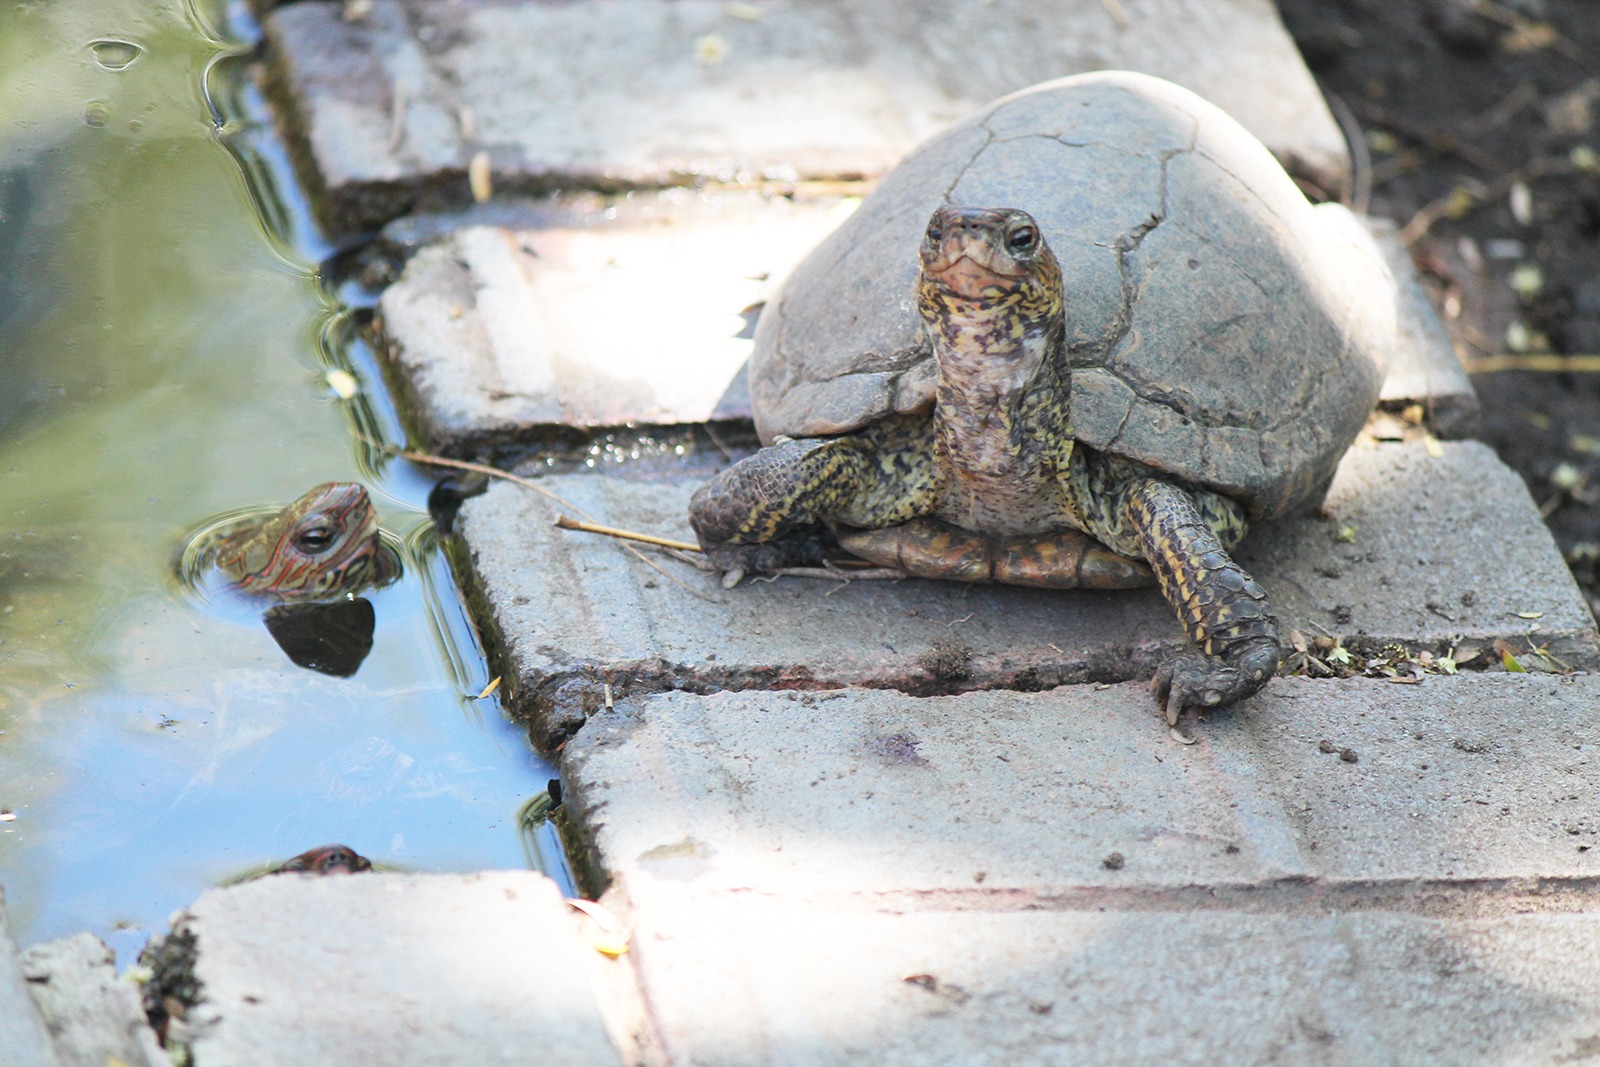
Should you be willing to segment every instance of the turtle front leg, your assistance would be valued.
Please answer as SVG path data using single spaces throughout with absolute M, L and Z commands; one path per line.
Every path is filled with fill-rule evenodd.
M 782 440 L 729 467 L 695 492 L 690 503 L 690 520 L 702 547 L 721 571 L 764 571 L 822 561 L 823 526 L 832 522 L 861 528 L 901 524 L 931 509 L 933 498 L 930 464 L 916 462 L 902 449 L 886 449 L 866 434 L 833 438 Z
M 1151 685 L 1170 725 L 1175 726 L 1183 709 L 1221 707 L 1254 694 L 1277 672 L 1281 655 L 1277 621 L 1261 587 L 1229 556 L 1216 531 L 1187 491 L 1158 480 L 1142 477 L 1128 486 L 1125 499 L 1126 517 L 1140 541 L 1161 589 L 1200 652 L 1163 663 Z M 1243 524 L 1236 515 L 1213 520 L 1240 530 Z

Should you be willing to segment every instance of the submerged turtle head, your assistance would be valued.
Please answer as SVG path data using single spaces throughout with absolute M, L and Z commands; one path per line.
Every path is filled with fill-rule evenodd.
M 309 600 L 326 598 L 386 580 L 391 563 L 380 538 L 377 514 L 364 487 L 351 483 L 326 483 L 315 488 L 262 523 L 231 536 L 218 550 L 215 563 L 243 592 L 288 600 Z
M 1064 326 L 1061 270 L 1034 219 L 1024 211 L 1007 208 L 940 207 L 932 215 L 922 244 L 918 292 L 919 309 L 938 364 L 937 413 L 950 457 L 965 468 L 1001 474 L 1010 469 L 1017 450 L 1027 446 L 1023 407 L 1041 385 L 1050 389 L 1054 402 L 1065 408 L 1066 394 L 1054 395 L 1055 358 Z

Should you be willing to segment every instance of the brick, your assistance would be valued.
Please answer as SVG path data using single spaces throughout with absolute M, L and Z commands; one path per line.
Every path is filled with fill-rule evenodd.
M 666 885 L 770 894 L 977 894 L 1014 900 L 1045 900 L 1081 889 L 1265 883 L 1312 873 L 1297 850 L 1291 825 L 1261 768 L 1229 751 L 1237 736 L 1192 749 L 1174 744 L 1141 685 L 1071 686 L 1044 693 L 987 692 L 924 699 L 878 690 L 764 693 L 666 694 L 629 701 L 597 716 L 563 749 L 566 790 L 602 864 L 638 900 Z
M 710 1065 L 908 1063 L 936 1065 L 1071 1064 L 1546 1064 L 1592 1056 L 1600 997 L 1600 969 L 1592 949 L 1600 924 L 1595 914 L 1536 914 L 1449 921 L 1401 913 L 1244 914 L 1222 911 L 939 911 L 921 908 L 829 910 L 804 900 L 721 895 L 679 901 L 640 920 L 637 961 L 672 1061 Z
M 1462 439 L 1477 435 L 1480 411 L 1476 393 L 1456 354 L 1448 332 L 1437 313 L 1412 260 L 1410 250 L 1401 243 L 1393 223 L 1384 219 L 1366 220 L 1396 282 L 1398 345 L 1379 399 L 1388 407 L 1400 407 L 1417 402 L 1424 406 L 1428 426 L 1440 437 Z
M 9 923 L 4 904 L 4 893 L 0 889 L 0 1048 L 5 1054 L 7 1067 L 58 1067 L 59 1062 L 53 1050 L 48 1030 L 32 998 L 9 931 Z
M 188 1015 L 193 1061 L 213 1067 L 271 1067 L 319 1063 L 380 1063 L 388 1065 L 520 1065 L 532 1061 L 579 1065 L 623 1063 L 594 995 L 595 951 L 582 942 L 553 882 L 531 872 L 485 872 L 472 875 L 377 874 L 342 877 L 276 876 L 209 892 L 178 917 L 175 927 L 199 938 L 195 975 L 203 985 L 203 999 Z
M 718 0 L 593 0 L 562 4 L 439 0 L 375 0 L 366 16 L 347 21 L 343 3 L 306 2 L 276 8 L 265 20 L 271 78 L 311 185 L 321 188 L 324 212 L 336 229 L 363 229 L 418 207 L 467 200 L 466 165 L 479 150 L 490 154 L 496 189 L 528 191 L 707 181 L 793 180 L 881 175 L 921 139 L 993 99 L 1040 81 L 1087 70 L 1120 67 L 1162 76 L 1197 91 L 1230 112 L 1283 158 L 1336 193 L 1348 169 L 1344 140 L 1268 0 L 1083 0 L 1026 8 L 942 0 L 936 3 L 775 0 L 734 10 Z M 1251 56 L 1249 78 L 1238 76 L 1238 55 Z
M 35 1002 L 48 1027 L 63 1067 L 104 1067 L 112 1063 L 127 1067 L 170 1067 L 171 1062 L 150 1027 L 144 1011 L 139 987 L 116 973 L 113 952 L 97 937 L 86 932 L 33 947 L 22 954 L 21 963 Z
M 1261 770 L 1280 800 L 1313 867 L 1327 879 L 1445 881 L 1557 878 L 1600 879 L 1600 820 L 1592 801 L 1600 787 L 1600 750 L 1592 731 L 1593 710 L 1600 702 L 1600 677 L 1499 674 L 1430 677 L 1420 686 L 1357 680 L 1280 680 L 1248 712 L 1249 727 Z M 1322 740 L 1355 753 L 1354 764 L 1319 750 Z
M 1039 694 L 989 692 L 928 698 L 858 688 L 818 693 L 667 694 L 633 700 L 598 715 L 564 748 L 566 787 L 599 861 L 637 901 L 682 884 L 703 891 L 956 899 L 973 906 L 1109 899 L 1203 886 L 1233 892 L 1314 881 L 1375 895 L 1449 883 L 1499 885 L 1521 879 L 1600 885 L 1600 827 L 1589 800 L 1600 787 L 1600 763 L 1584 722 L 1600 695 L 1600 680 L 1516 675 L 1458 675 L 1402 686 L 1375 679 L 1277 679 L 1260 695 L 1195 727 L 1200 745 L 1173 745 L 1140 686 L 1066 687 Z
M 1064 683 L 1147 677 L 1160 661 L 1187 646 L 1173 614 L 1155 592 L 1059 592 L 930 581 L 828 583 L 789 578 L 723 590 L 714 579 L 670 558 L 652 567 L 605 538 L 553 528 L 557 505 L 514 485 L 498 484 L 463 507 L 460 524 L 476 579 L 499 634 L 516 708 L 536 719 L 538 736 L 553 743 L 573 730 L 609 682 L 615 693 L 653 689 L 892 687 L 915 693 L 1000 687 L 1036 690 Z M 1451 442 L 1436 459 L 1420 445 L 1360 445 L 1345 458 L 1327 501 L 1327 515 L 1262 527 L 1242 545 L 1239 557 L 1271 595 L 1285 627 L 1312 637 L 1328 631 L 1370 651 L 1394 643 L 1443 653 L 1467 640 L 1485 649 L 1497 638 L 1538 641 L 1571 666 L 1590 667 L 1599 661 L 1593 620 L 1520 481 L 1481 443 Z M 568 474 L 540 482 L 594 521 L 669 537 L 690 538 L 686 514 L 694 480 Z
M 419 251 L 380 299 L 380 326 L 388 352 L 413 400 L 428 447 L 458 453 L 493 444 L 628 424 L 669 425 L 748 415 L 748 398 L 730 386 L 750 353 L 753 310 L 803 255 L 837 225 L 853 203 L 838 198 L 800 203 L 754 195 L 703 196 L 670 192 L 611 202 L 572 200 L 528 210 L 514 226 L 466 226 Z

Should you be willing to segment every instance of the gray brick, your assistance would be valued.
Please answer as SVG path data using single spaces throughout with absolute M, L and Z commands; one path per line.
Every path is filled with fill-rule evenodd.
M 472 875 L 381 874 L 327 878 L 276 876 L 204 894 L 174 925 L 198 936 L 196 976 L 203 984 L 203 1000 L 189 1014 L 194 1062 L 211 1067 L 298 1067 L 303 1064 L 378 1063 L 389 1065 L 518 1065 L 535 1062 L 614 1065 L 623 1062 L 594 997 L 596 953 L 582 942 L 553 882 L 531 872 L 488 872 Z
M 944 1064 L 1287 1064 L 1542 1065 L 1593 1056 L 1600 1003 L 1600 966 L 1593 951 L 1600 925 L 1596 915 L 1525 915 L 1451 921 L 1384 912 L 1345 915 L 1095 910 L 943 911 L 922 908 L 822 909 L 813 902 L 745 894 L 687 897 L 639 918 L 638 964 L 673 1061 L 709 1065 Z
M 376 0 L 366 16 L 349 22 L 342 3 L 308 2 L 277 8 L 265 20 L 274 83 L 312 183 L 320 186 L 335 229 L 368 227 L 420 204 L 466 200 L 465 168 L 476 151 L 489 152 L 498 187 L 525 191 L 710 180 L 795 179 L 882 174 L 922 138 L 992 99 L 1033 83 L 1091 69 L 1122 67 L 1162 76 L 1191 88 L 1229 111 L 1279 154 L 1337 191 L 1347 170 L 1345 143 L 1269 0 L 1079 0 L 1049 5 L 897 0 L 864 5 L 842 0 L 777 0 L 741 8 L 713 0 L 593 0 L 562 4 L 440 0 Z M 1239 55 L 1250 56 L 1250 77 L 1239 77 Z
M 1422 445 L 1375 445 L 1362 441 L 1345 457 L 1323 507 L 1323 517 L 1260 527 L 1240 546 L 1239 559 L 1265 584 L 1285 623 L 1307 634 L 1333 633 L 1372 650 L 1390 642 L 1446 650 L 1463 638 L 1479 649 L 1501 637 L 1528 651 L 1530 638 L 1573 667 L 1597 666 L 1595 623 L 1554 541 L 1538 515 L 1521 479 L 1479 442 L 1444 442 L 1436 458 Z
M 1066 687 L 1042 694 L 980 693 L 921 699 L 883 692 L 669 694 L 633 701 L 595 717 L 564 750 L 568 789 L 601 863 L 640 900 L 675 882 L 710 891 L 753 890 L 775 894 L 960 895 L 962 900 L 1083 900 L 1085 889 L 1137 895 L 1196 886 L 1232 893 L 1317 879 L 1362 901 L 1431 884 L 1545 879 L 1589 885 L 1600 877 L 1600 829 L 1591 800 L 1600 790 L 1600 762 L 1585 722 L 1600 699 L 1600 679 L 1464 674 L 1409 686 L 1377 680 L 1278 679 L 1253 700 L 1196 727 L 1203 743 L 1187 749 L 1170 742 L 1140 686 Z M 1356 756 L 1354 763 L 1319 748 L 1324 739 Z
M 1472 385 L 1455 352 L 1449 333 L 1441 320 L 1406 248 L 1400 241 L 1393 222 L 1382 219 L 1368 219 L 1368 224 L 1397 283 L 1397 348 L 1382 390 L 1381 401 L 1392 408 L 1420 402 L 1424 407 L 1429 428 L 1445 438 L 1467 438 L 1476 435 L 1479 422 L 1479 403 Z
M 748 309 L 760 303 L 798 260 L 848 213 L 851 204 L 839 199 L 798 203 L 752 195 L 703 196 L 676 191 L 618 201 L 570 200 L 525 210 L 511 227 L 468 225 L 418 252 L 380 301 L 380 326 L 391 358 L 415 401 L 423 435 L 432 449 L 459 452 L 509 438 L 546 436 L 554 430 L 685 423 L 748 415 L 748 398 L 729 390 L 750 352 Z
M 68 938 L 30 947 L 20 959 L 34 1000 L 45 1020 L 63 1067 L 105 1067 L 113 1063 L 127 1067 L 170 1067 L 171 1062 L 147 1022 L 139 988 L 129 979 L 117 977 L 113 952 L 94 934 L 81 933 Z
M 553 528 L 554 504 L 523 489 L 502 483 L 463 507 L 460 525 L 488 609 L 501 636 L 517 708 L 537 719 L 539 736 L 556 740 L 581 722 L 580 704 L 593 708 L 606 681 L 616 694 L 635 689 L 878 686 L 917 692 L 996 687 L 1039 689 L 1062 683 L 1144 677 L 1185 643 L 1173 614 L 1154 591 L 1114 593 L 1045 591 L 928 581 L 838 583 L 783 579 L 722 590 L 711 577 L 667 558 L 654 569 L 604 538 Z M 1520 481 L 1480 443 L 1447 443 L 1436 460 L 1419 445 L 1360 445 L 1346 457 L 1327 501 L 1328 516 L 1263 527 L 1248 539 L 1239 555 L 1271 595 L 1285 625 L 1311 637 L 1326 630 L 1373 649 L 1393 642 L 1445 652 L 1464 636 L 1482 646 L 1496 638 L 1539 641 L 1571 665 L 1586 667 L 1598 662 L 1592 618 Z M 686 507 L 694 482 L 572 475 L 542 482 L 596 522 L 687 539 Z
M 1281 680 L 1251 706 L 1247 716 L 1259 764 L 1293 824 L 1311 865 L 1326 879 L 1460 881 L 1552 877 L 1600 879 L 1600 742 L 1594 729 L 1595 708 L 1600 707 L 1600 676 L 1485 674 L 1429 678 L 1419 686 L 1360 680 Z M 1318 750 L 1324 740 L 1355 752 L 1354 764 Z
M 0 888 L 0 1051 L 4 1054 L 6 1067 L 58 1067 L 59 1062 L 53 1050 L 46 1026 L 32 998 L 10 934 L 3 893 Z
M 659 695 L 598 715 L 564 748 L 566 788 L 605 868 L 641 900 L 665 884 L 692 883 L 697 889 L 789 895 L 971 893 L 1008 898 L 1045 899 L 1085 887 L 1115 889 L 1261 883 L 1308 875 L 1289 822 L 1260 769 L 1230 752 L 1225 742 L 1188 749 L 1173 743 L 1140 684 L 1066 688 L 1035 694 L 990 692 L 920 699 L 877 690 Z

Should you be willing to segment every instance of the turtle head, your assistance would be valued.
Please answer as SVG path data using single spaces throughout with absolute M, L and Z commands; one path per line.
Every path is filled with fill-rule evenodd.
M 936 413 L 951 461 L 968 469 L 1004 473 L 1022 451 L 1037 446 L 1027 438 L 1036 419 L 1025 415 L 1025 406 L 1062 405 L 1055 364 L 1063 331 L 1062 273 L 1035 220 L 1027 212 L 1009 208 L 946 207 L 934 211 L 921 244 L 918 289 L 919 310 L 938 365 Z
M 1027 212 L 1010 208 L 975 208 L 945 206 L 936 209 L 929 222 L 920 251 L 921 269 L 919 288 L 923 318 L 930 323 L 977 316 L 1030 324 L 1059 320 L 1062 313 L 1061 270 L 1036 221 Z
M 941 379 L 956 376 L 995 399 L 1017 399 L 1048 371 L 1064 327 L 1061 270 L 1032 215 L 1018 209 L 946 207 L 934 211 L 921 244 L 918 289 L 919 310 L 939 364 Z
M 283 599 L 304 600 L 324 598 L 360 587 L 380 578 L 382 548 L 377 514 L 363 485 L 348 483 L 326 483 L 311 490 L 256 529 L 238 537 L 219 552 L 217 563 L 245 592 Z

